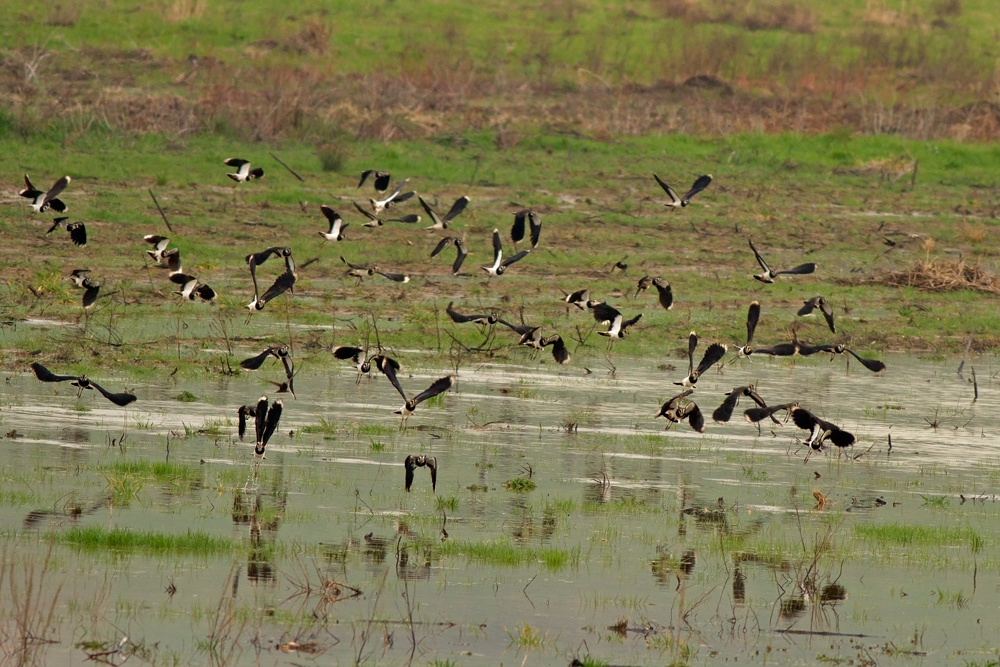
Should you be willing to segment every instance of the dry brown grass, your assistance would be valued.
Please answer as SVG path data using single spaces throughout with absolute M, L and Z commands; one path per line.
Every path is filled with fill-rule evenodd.
M 997 276 L 982 269 L 978 263 L 972 264 L 963 260 L 937 259 L 933 260 L 919 260 L 907 268 L 889 273 L 872 279 L 871 283 L 902 287 L 912 287 L 931 292 L 941 292 L 961 290 L 965 289 L 988 294 L 1000 294 L 1000 280 Z

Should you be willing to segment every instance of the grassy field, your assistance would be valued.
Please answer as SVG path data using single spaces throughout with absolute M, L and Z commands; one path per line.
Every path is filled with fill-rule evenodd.
M 832 299 L 838 314 L 838 339 L 864 350 L 961 351 L 971 334 L 976 351 L 996 348 L 997 174 L 1000 150 L 988 142 L 1000 133 L 996 63 L 997 9 L 986 1 L 804 3 L 667 0 L 625 4 L 564 0 L 525 5 L 392 2 L 375 6 L 292 1 L 276 16 L 265 2 L 218 3 L 166 0 L 151 4 L 120 2 L 47 3 L 29 14 L 15 5 L 0 5 L 4 28 L 0 138 L 7 194 L 0 198 L 0 229 L 9 241 L 0 248 L 3 366 L 14 369 L 37 357 L 75 364 L 130 362 L 139 374 L 175 367 L 220 369 L 217 349 L 235 357 L 274 339 L 314 352 L 309 363 L 333 363 L 321 351 L 333 344 L 365 342 L 375 321 L 383 344 L 467 357 L 514 355 L 504 334 L 485 341 L 477 331 L 452 327 L 443 310 L 451 300 L 459 310 L 496 309 L 562 334 L 579 361 L 602 359 L 606 348 L 587 313 L 566 313 L 558 291 L 585 288 L 643 320 L 630 338 L 613 346 L 618 355 L 674 355 L 690 329 L 731 342 L 742 341 L 746 304 L 758 298 L 765 308 L 757 343 L 778 343 L 792 337 L 823 343 L 834 337 L 814 320 L 795 320 L 797 305 L 817 293 Z M 462 193 L 473 201 L 453 227 L 472 250 L 462 277 L 450 276 L 451 252 L 430 260 L 438 234 L 395 223 L 369 234 L 351 203 L 371 193 L 354 189 L 365 168 L 387 169 L 445 210 Z M 271 245 L 290 245 L 301 270 L 295 292 L 243 324 L 252 291 L 243 256 Z M 491 263 L 490 230 L 508 231 L 514 210 L 532 207 L 544 220 L 541 246 L 507 275 L 488 284 L 478 266 Z M 45 237 L 51 215 L 33 215 L 16 193 L 24 173 L 46 186 L 64 173 L 75 179 L 65 194 L 72 219 L 86 222 L 91 242 L 82 250 L 62 232 Z M 181 250 L 185 268 L 220 292 L 218 307 L 180 302 L 162 270 L 146 265 L 142 235 L 167 233 Z M 747 237 L 779 268 L 814 260 L 818 273 L 763 286 L 749 278 L 756 270 Z M 679 213 L 666 210 L 653 171 L 680 189 L 704 172 L 715 175 L 713 185 Z M 344 276 L 340 256 L 412 275 L 402 287 L 376 278 L 358 286 Z M 74 268 L 90 268 L 102 285 L 101 300 L 89 314 L 65 276 Z M 265 180 L 233 188 L 221 160 L 238 154 L 266 167 Z M 635 281 L 648 273 L 671 281 L 677 299 L 666 313 L 649 293 L 632 300 Z M 345 243 L 322 242 L 320 202 L 335 207 L 351 225 Z M 72 322 L 68 330 L 24 323 L 29 318 Z M 154 191 L 174 227 L 169 234 L 147 190 Z M 299 182 L 270 156 L 272 152 L 303 176 Z M 630 267 L 624 274 L 610 269 L 620 259 Z M 421 212 L 413 201 L 402 212 Z

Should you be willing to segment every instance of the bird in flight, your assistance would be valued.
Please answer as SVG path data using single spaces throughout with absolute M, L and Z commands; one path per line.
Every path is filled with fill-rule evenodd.
M 669 421 L 667 428 L 669 429 L 671 423 L 679 423 L 687 418 L 692 429 L 700 433 L 704 432 L 705 420 L 697 404 L 689 400 L 685 403 L 685 399 L 693 392 L 693 388 L 688 388 L 664 403 L 654 417 L 664 417 Z
M 447 229 L 451 221 L 465 210 L 470 200 L 467 196 L 463 196 L 457 199 L 453 204 L 448 213 L 441 217 L 437 213 L 422 197 L 418 195 L 419 202 L 434 224 L 426 229 L 436 229 L 440 230 Z
M 410 493 L 416 467 L 428 467 L 432 483 L 432 491 L 436 491 L 437 465 L 436 457 L 421 455 L 408 455 L 404 461 L 405 473 L 405 490 Z
M 452 268 L 453 275 L 457 275 L 465 259 L 468 254 L 468 250 L 463 239 L 459 237 L 445 236 L 438 243 L 429 256 L 434 257 L 440 253 L 449 245 L 455 245 L 457 252 L 456 258 L 453 263 Z
M 615 308 L 603 302 L 601 303 L 595 303 L 592 307 L 588 304 L 591 309 L 596 322 L 601 323 L 607 323 L 609 327 L 607 331 L 596 333 L 609 338 L 609 346 L 614 339 L 623 339 L 627 333 L 629 328 L 640 320 L 643 314 L 641 313 L 628 320 L 624 320 L 621 312 Z
M 71 385 L 78 387 L 81 394 L 84 389 L 95 389 L 111 402 L 121 407 L 127 406 L 138 398 L 130 392 L 116 393 L 108 392 L 98 384 L 85 376 L 56 375 L 38 362 L 33 362 L 31 367 L 38 380 L 48 383 L 69 381 Z
M 270 346 L 259 354 L 240 362 L 240 366 L 246 370 L 258 370 L 267 359 L 272 356 L 282 362 L 286 376 L 286 385 L 289 392 L 295 397 L 293 382 L 295 373 L 294 365 L 288 345 L 277 345 L 275 346 Z
M 745 345 L 737 349 L 738 358 L 743 357 L 748 357 L 755 351 L 752 346 L 755 330 L 758 324 L 760 316 L 760 305 L 759 301 L 752 301 L 748 309 L 746 326 L 747 328 L 747 337 Z
M 712 416 L 714 421 L 723 423 L 728 422 L 741 397 L 747 397 L 752 399 L 760 408 L 768 407 L 761 397 L 757 394 L 755 385 L 746 385 L 748 386 L 737 387 L 730 391 L 722 404 L 714 411 Z
M 234 173 L 227 173 L 227 176 L 235 182 L 240 183 L 262 178 L 264 174 L 263 168 L 259 167 L 252 169 L 250 167 L 250 161 L 238 158 L 228 158 L 223 163 L 238 170 Z
M 805 444 L 809 445 L 813 450 L 820 450 L 824 441 L 828 440 L 838 447 L 844 448 L 856 444 L 856 436 L 844 430 L 830 422 L 820 419 L 804 408 L 794 406 L 791 410 L 792 421 L 801 429 L 810 431 L 810 435 Z
M 525 235 L 525 224 L 528 224 L 532 248 L 536 248 L 540 239 L 541 224 L 541 220 L 539 215 L 533 211 L 528 209 L 523 209 L 515 213 L 515 219 L 511 231 L 511 239 L 515 245 L 524 239 Z
M 404 179 L 396 188 L 393 192 L 383 199 L 377 200 L 373 198 L 368 199 L 373 210 L 376 215 L 383 210 L 395 205 L 403 202 L 413 197 L 415 193 L 412 191 L 404 193 L 400 193 L 410 179 Z
M 748 238 L 749 245 L 763 271 L 761 274 L 755 274 L 753 277 L 757 280 L 764 283 L 774 283 L 774 280 L 777 276 L 785 274 L 796 275 L 810 274 L 814 272 L 816 267 L 815 263 L 805 263 L 788 270 L 773 271 L 768 265 L 754 246 L 751 239 Z
M 50 234 L 57 229 L 64 227 L 69 234 L 73 243 L 78 246 L 86 246 L 87 242 L 87 234 L 85 224 L 80 222 L 65 224 L 69 217 L 58 217 L 54 218 L 52 226 L 47 230 L 46 235 Z
M 350 223 L 344 223 L 340 215 L 334 209 L 324 204 L 320 206 L 321 211 L 329 223 L 329 232 L 318 232 L 318 234 L 328 241 L 341 241 L 345 239 L 343 233 Z
M 365 227 L 375 228 L 383 226 L 386 222 L 398 222 L 412 224 L 420 222 L 421 216 L 414 214 L 410 214 L 395 218 L 382 218 L 378 213 L 384 209 L 377 209 L 375 213 L 369 212 L 356 202 L 352 202 L 357 210 L 363 215 L 369 219 L 369 222 L 363 223 Z
M 802 316 L 806 316 L 812 314 L 815 309 L 819 309 L 822 313 L 832 333 L 836 333 L 833 310 L 828 300 L 821 296 L 815 296 L 810 299 L 803 302 L 805 304 L 798 310 L 797 315 Z
M 697 367 L 694 366 L 694 353 L 698 344 L 698 336 L 693 330 L 689 335 L 689 343 L 688 347 L 689 359 L 689 369 L 688 374 L 682 381 L 673 383 L 687 387 L 694 387 L 701 376 L 713 365 L 722 359 L 727 351 L 726 344 L 716 343 L 709 345 Z
M 65 176 L 59 179 L 51 186 L 49 190 L 44 192 L 39 190 L 32 185 L 27 174 L 24 175 L 25 188 L 19 191 L 19 195 L 30 200 L 32 209 L 36 212 L 43 212 L 50 208 L 57 213 L 64 213 L 67 209 L 66 204 L 56 197 L 67 187 L 71 180 L 70 176 Z
M 655 180 L 666 193 L 671 200 L 665 206 L 675 208 L 685 207 L 689 204 L 690 199 L 709 186 L 714 178 L 709 174 L 704 175 L 697 178 L 687 193 L 682 197 L 678 197 L 674 190 L 654 173 L 653 175 Z
M 381 193 L 388 189 L 391 178 L 390 172 L 375 170 L 373 169 L 363 170 L 357 189 L 361 188 L 370 176 L 374 176 L 373 181 L 374 188 L 377 193 Z
M 480 267 L 487 272 L 489 277 L 500 276 L 504 273 L 509 266 L 522 259 L 530 253 L 528 249 L 520 251 L 508 259 L 503 260 L 503 250 L 501 236 L 497 228 L 493 229 L 493 236 L 494 262 L 492 266 L 486 267 Z

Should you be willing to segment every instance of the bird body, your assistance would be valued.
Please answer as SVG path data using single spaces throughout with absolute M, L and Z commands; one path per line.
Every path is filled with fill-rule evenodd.
M 257 463 L 265 457 L 265 449 L 279 422 L 283 411 L 283 402 L 279 398 L 269 405 L 267 396 L 263 394 L 258 401 L 254 409 L 256 439 L 254 457 Z
M 404 461 L 405 473 L 405 490 L 410 493 L 416 467 L 426 467 L 429 469 L 432 483 L 432 491 L 436 491 L 437 463 L 436 457 L 421 455 L 408 455 Z
M 345 239 L 343 233 L 350 223 L 344 223 L 340 215 L 334 209 L 324 204 L 320 206 L 321 211 L 329 222 L 329 232 L 318 232 L 318 234 L 328 241 L 341 241 Z
M 697 178 L 688 192 L 683 197 L 679 197 L 674 190 L 654 173 L 654 178 L 671 200 L 664 205 L 675 209 L 688 206 L 691 198 L 706 188 L 712 182 L 713 178 L 711 174 L 704 175 Z
M 240 183 L 262 178 L 264 175 L 264 169 L 259 167 L 251 169 L 250 165 L 250 161 L 238 158 L 228 158 L 223 163 L 238 170 L 234 173 L 228 173 L 227 176 L 235 182 Z
M 717 422 L 728 422 L 738 402 L 741 397 L 750 397 L 760 408 L 767 408 L 766 404 L 763 400 L 757 393 L 754 384 L 735 388 L 728 393 L 727 397 L 724 401 L 713 413 L 713 420 Z
M 815 309 L 819 309 L 822 313 L 832 333 L 836 333 L 834 318 L 832 307 L 827 299 L 821 296 L 815 296 L 810 299 L 803 302 L 805 304 L 797 311 L 797 315 L 802 316 L 811 315 Z
M 437 213 L 422 197 L 418 195 L 418 200 L 421 205 L 434 224 L 426 229 L 435 229 L 440 230 L 447 229 L 451 221 L 465 210 L 470 200 L 467 196 L 462 196 L 455 201 L 448 213 L 441 217 Z
M 68 381 L 74 386 L 78 387 L 81 392 L 85 389 L 97 389 L 105 398 L 121 407 L 127 406 L 138 398 L 130 392 L 117 393 L 109 392 L 97 383 L 84 376 L 56 375 L 38 362 L 33 362 L 31 367 L 37 379 L 43 382 L 61 382 Z
M 31 183 L 27 174 L 24 175 L 25 188 L 19 191 L 18 195 L 31 200 L 31 206 L 34 212 L 43 212 L 50 208 L 54 211 L 60 213 L 65 212 L 67 208 L 63 201 L 57 198 L 60 193 L 67 187 L 71 180 L 70 176 L 65 176 L 59 179 L 51 186 L 49 190 L 44 192 L 37 189 Z
M 706 349 L 702 358 L 697 367 L 694 366 L 694 353 L 698 343 L 698 336 L 693 330 L 689 335 L 689 344 L 688 348 L 689 358 L 689 371 L 687 376 L 680 382 L 673 383 L 687 387 L 694 387 L 701 376 L 713 365 L 723 358 L 727 350 L 727 345 L 719 343 L 713 343 Z
M 700 433 L 704 431 L 705 421 L 699 407 L 693 401 L 684 402 L 693 391 L 692 387 L 688 388 L 664 403 L 654 417 L 665 417 L 669 422 L 667 428 L 673 423 L 678 423 L 687 418 L 692 429 Z
M 405 179 L 400 183 L 392 193 L 383 199 L 379 200 L 372 198 L 369 199 L 372 209 L 376 215 L 383 210 L 395 204 L 403 202 L 412 197 L 415 193 L 411 191 L 407 193 L 400 193 L 409 181 L 409 179 Z
M 503 260 L 503 253 L 502 242 L 499 231 L 495 227 L 493 234 L 494 262 L 492 266 L 486 267 L 480 267 L 491 277 L 503 275 L 507 268 L 511 265 L 527 256 L 530 250 L 524 250 L 519 252 L 506 260 Z
M 794 406 L 791 410 L 792 421 L 800 428 L 811 432 L 805 443 L 815 450 L 820 450 L 824 441 L 828 440 L 838 447 L 847 447 L 856 443 L 856 436 L 844 430 L 830 422 L 820 419 L 804 408 Z
M 784 274 L 799 275 L 810 274 L 814 272 L 816 267 L 815 263 L 805 263 L 788 270 L 774 271 L 770 268 L 752 243 L 752 239 L 748 239 L 749 245 L 754 254 L 757 261 L 763 271 L 761 274 L 756 274 L 752 277 L 761 282 L 771 284 L 777 276 Z
M 144 241 L 153 246 L 152 250 L 145 251 L 153 261 L 163 266 L 165 263 L 164 255 L 170 242 L 170 238 L 152 234 L 143 236 Z

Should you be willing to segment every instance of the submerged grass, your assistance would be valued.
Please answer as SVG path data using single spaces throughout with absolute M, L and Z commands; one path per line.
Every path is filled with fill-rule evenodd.
M 120 528 L 108 529 L 98 526 L 74 527 L 59 534 L 58 539 L 62 542 L 82 551 L 105 551 L 123 555 L 137 554 L 162 555 L 222 556 L 240 552 L 241 546 L 236 542 L 199 531 L 189 531 L 183 534 L 169 534 L 150 531 L 140 531 Z
M 853 535 L 875 547 L 888 548 L 894 546 L 968 546 L 977 552 L 982 550 L 985 542 L 980 533 L 968 526 L 920 526 L 897 524 L 860 524 L 853 527 Z
M 578 567 L 581 559 L 581 550 L 579 546 L 568 549 L 562 549 L 551 547 L 537 547 L 523 546 L 504 540 L 494 540 L 476 543 L 457 540 L 450 540 L 434 548 L 435 553 L 441 557 L 456 556 L 465 557 L 470 564 L 483 565 L 498 567 L 521 567 L 539 563 L 551 571 L 558 571 L 566 567 Z

